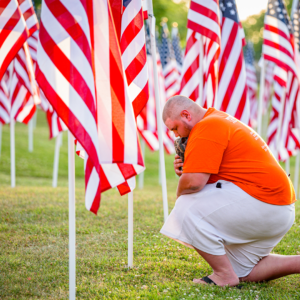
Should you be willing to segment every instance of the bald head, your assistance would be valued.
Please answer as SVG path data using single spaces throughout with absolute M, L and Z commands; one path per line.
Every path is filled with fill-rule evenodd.
M 201 108 L 200 106 L 190 99 L 184 96 L 178 95 L 180 96 L 175 96 L 169 99 L 166 103 L 164 107 L 162 116 L 164 123 L 169 117 L 172 121 L 179 118 L 182 111 L 185 110 L 189 111 L 191 113 L 195 113 L 200 112 Z

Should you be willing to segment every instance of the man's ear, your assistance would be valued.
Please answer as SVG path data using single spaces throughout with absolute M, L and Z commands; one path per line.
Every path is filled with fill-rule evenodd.
M 189 122 L 191 119 L 191 114 L 186 110 L 181 111 L 181 114 L 180 114 L 182 118 L 187 119 Z

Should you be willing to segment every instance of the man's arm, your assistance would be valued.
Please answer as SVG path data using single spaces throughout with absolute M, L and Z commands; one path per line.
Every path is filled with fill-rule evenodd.
M 187 194 L 195 193 L 200 191 L 203 189 L 207 182 L 210 176 L 210 174 L 206 173 L 183 173 L 180 178 L 179 181 L 177 189 L 177 198 L 182 195 Z

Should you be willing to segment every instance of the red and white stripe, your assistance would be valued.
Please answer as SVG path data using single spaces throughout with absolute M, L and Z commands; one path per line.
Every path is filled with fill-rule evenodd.
M 38 38 L 39 33 L 38 31 L 35 31 L 27 40 L 28 45 L 31 56 L 33 62 L 34 70 L 36 69 L 37 57 Z
M 9 123 L 10 121 L 10 109 L 9 92 L 6 80 L 3 78 L 0 82 L 0 123 L 5 124 Z
M 200 54 L 201 48 L 200 42 L 195 31 L 188 29 L 187 33 L 185 54 L 183 62 L 182 70 L 181 85 L 179 94 L 187 97 L 199 104 L 202 105 L 202 99 L 199 98 L 199 89 L 202 82 L 201 77 L 203 77 L 203 73 L 199 67 L 200 65 Z M 203 52 L 203 45 L 202 50 Z
M 65 2 L 46 0 L 42 5 L 38 53 L 37 81 L 56 112 L 85 150 L 85 158 L 86 208 L 92 212 L 97 213 L 100 203 L 101 192 L 117 186 L 121 194 L 129 192 L 132 188 L 126 181 L 144 170 L 143 159 L 141 155 L 132 105 L 128 93 L 128 89 L 124 73 L 119 46 L 108 0 L 80 0 Z M 59 18 L 63 14 L 65 18 Z
M 228 18 L 223 17 L 221 30 L 222 34 L 221 41 L 221 53 L 219 59 L 219 80 L 217 102 L 216 108 L 228 113 L 248 125 L 250 120 L 250 104 L 247 95 L 247 88 L 245 63 L 243 53 L 243 37 L 238 23 Z
M 267 132 L 267 142 L 269 146 L 269 147 L 273 153 L 276 153 L 277 145 L 276 146 L 277 140 L 277 132 L 279 124 L 279 115 L 281 108 L 282 104 L 281 103 L 282 98 L 282 94 L 286 88 L 287 78 L 287 72 L 283 69 L 281 67 L 275 66 L 274 69 L 274 93 L 272 99 L 271 106 L 272 104 L 271 112 L 270 121 Z
M 187 28 L 199 33 L 215 42 L 220 45 L 221 41 L 220 40 L 220 30 L 219 9 L 218 0 L 191 0 L 190 8 L 188 12 L 188 17 Z
M 127 82 L 129 87 L 129 91 L 134 111 L 136 117 L 139 114 L 147 102 L 149 97 L 148 76 L 147 59 L 146 55 L 145 36 L 145 32 L 143 19 L 142 0 L 131 0 L 123 10 L 121 24 L 121 39 L 120 43 L 122 56 L 122 61 L 124 66 Z
M 18 53 L 15 58 L 13 62 L 13 70 L 12 77 L 10 85 L 10 91 L 11 113 L 11 118 L 13 118 L 17 121 L 27 124 L 37 109 L 34 101 L 34 96 L 33 85 L 35 84 L 35 80 L 32 76 L 32 69 L 30 72 L 30 54 L 28 58 L 29 51 L 25 51 L 25 44 Z
M 202 107 L 206 108 L 215 106 L 216 99 L 218 86 L 218 60 L 220 53 L 220 49 L 219 45 L 212 40 L 206 37 L 202 37 L 203 41 L 204 50 L 203 55 L 203 92 Z
M 159 150 L 159 144 L 157 128 L 155 97 L 154 84 L 154 78 L 152 58 L 149 54 L 147 58 L 149 73 L 149 99 L 145 107 L 137 118 L 137 124 L 139 132 L 141 136 L 146 143 L 150 150 L 155 151 Z M 165 150 L 167 154 L 171 154 L 175 153 L 174 144 L 174 138 L 166 126 L 163 123 L 163 143 Z M 164 78 L 162 74 L 162 67 L 159 59 L 159 55 L 157 52 L 157 67 L 158 71 L 159 91 L 161 103 L 162 108 L 166 102 L 166 96 L 164 86 Z
M 9 65 L 20 49 L 26 40 L 28 36 L 28 32 L 25 21 L 18 4 L 17 0 L 1 0 L 0 3 L 0 81 L 3 76 Z
M 265 82 L 263 100 L 263 113 L 264 115 L 267 111 L 269 102 L 271 97 L 272 91 L 273 80 L 274 76 L 273 77 L 274 67 L 274 63 L 269 61 L 266 62 L 265 71 Z
M 257 83 L 256 72 L 255 67 L 251 64 L 247 64 L 246 62 L 246 76 L 248 96 L 250 103 L 250 124 L 252 128 L 256 127 L 258 108 L 257 91 Z
M 27 29 L 28 29 L 28 37 L 32 35 L 34 32 L 38 30 L 39 26 L 38 20 L 34 10 L 34 8 L 31 0 L 18 0 L 18 3 L 22 14 L 25 20 Z
M 52 106 L 49 103 L 49 107 L 46 113 L 50 133 L 49 138 L 50 139 L 57 137 L 60 132 L 65 131 L 68 129 L 67 127 L 62 120 L 58 117 L 57 113 L 53 110 Z
M 264 21 L 263 44 L 262 52 L 265 60 L 272 61 L 277 65 L 288 71 L 288 70 L 297 75 L 297 70 L 295 62 L 294 50 L 294 36 L 290 33 L 286 24 L 280 20 L 267 14 L 266 13 Z
M 180 88 L 180 77 L 177 66 L 177 62 L 176 62 L 175 58 L 171 58 L 169 61 L 162 70 L 162 73 L 164 77 L 166 95 L 167 99 L 168 99 L 178 94 L 178 92 Z
M 218 60 L 220 53 L 221 34 L 220 29 L 219 8 L 218 1 L 212 0 L 207 1 L 203 0 L 192 0 L 188 14 L 188 20 L 187 25 L 188 29 L 186 50 L 184 59 L 180 93 L 190 98 L 205 107 L 214 106 L 217 92 L 218 78 Z M 199 90 L 203 91 L 201 97 L 200 95 Z

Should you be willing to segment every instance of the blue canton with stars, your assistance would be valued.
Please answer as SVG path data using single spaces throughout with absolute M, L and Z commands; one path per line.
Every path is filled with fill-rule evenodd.
M 123 0 L 123 6 L 126 7 L 127 7 L 132 0 Z
M 254 51 L 253 46 L 251 42 L 247 42 L 247 46 L 245 47 L 244 56 L 245 59 L 245 63 L 249 65 L 253 65 L 254 61 Z
M 219 2 L 219 6 L 222 12 L 222 17 L 228 18 L 232 20 L 237 23 L 239 23 L 239 19 L 236 5 L 235 0 L 220 0 Z
M 151 46 L 150 33 L 149 20 L 145 20 L 145 25 L 144 23 L 145 29 L 145 35 L 146 47 L 146 51 L 147 55 L 151 55 Z
M 183 63 L 182 58 L 182 54 L 179 42 L 179 37 L 180 36 L 176 35 L 172 37 L 172 44 L 176 60 L 179 65 L 182 66 Z
M 162 28 L 161 33 L 162 31 L 161 38 L 161 45 L 159 48 L 160 57 L 162 66 L 163 68 L 167 65 L 171 58 L 171 54 L 170 43 L 168 37 L 168 32 L 167 25 L 164 23 L 162 26 Z
M 288 16 L 286 8 L 284 2 L 281 0 L 269 0 L 268 2 L 268 6 L 266 14 L 267 15 L 274 17 L 281 21 L 286 25 L 287 25 L 289 32 L 292 33 L 292 28 L 289 16 Z
M 294 13 L 292 17 L 292 24 L 294 32 L 295 41 L 295 45 L 297 46 L 298 53 L 300 50 L 300 31 L 299 27 L 300 25 L 300 2 L 298 2 L 298 6 L 296 8 Z

